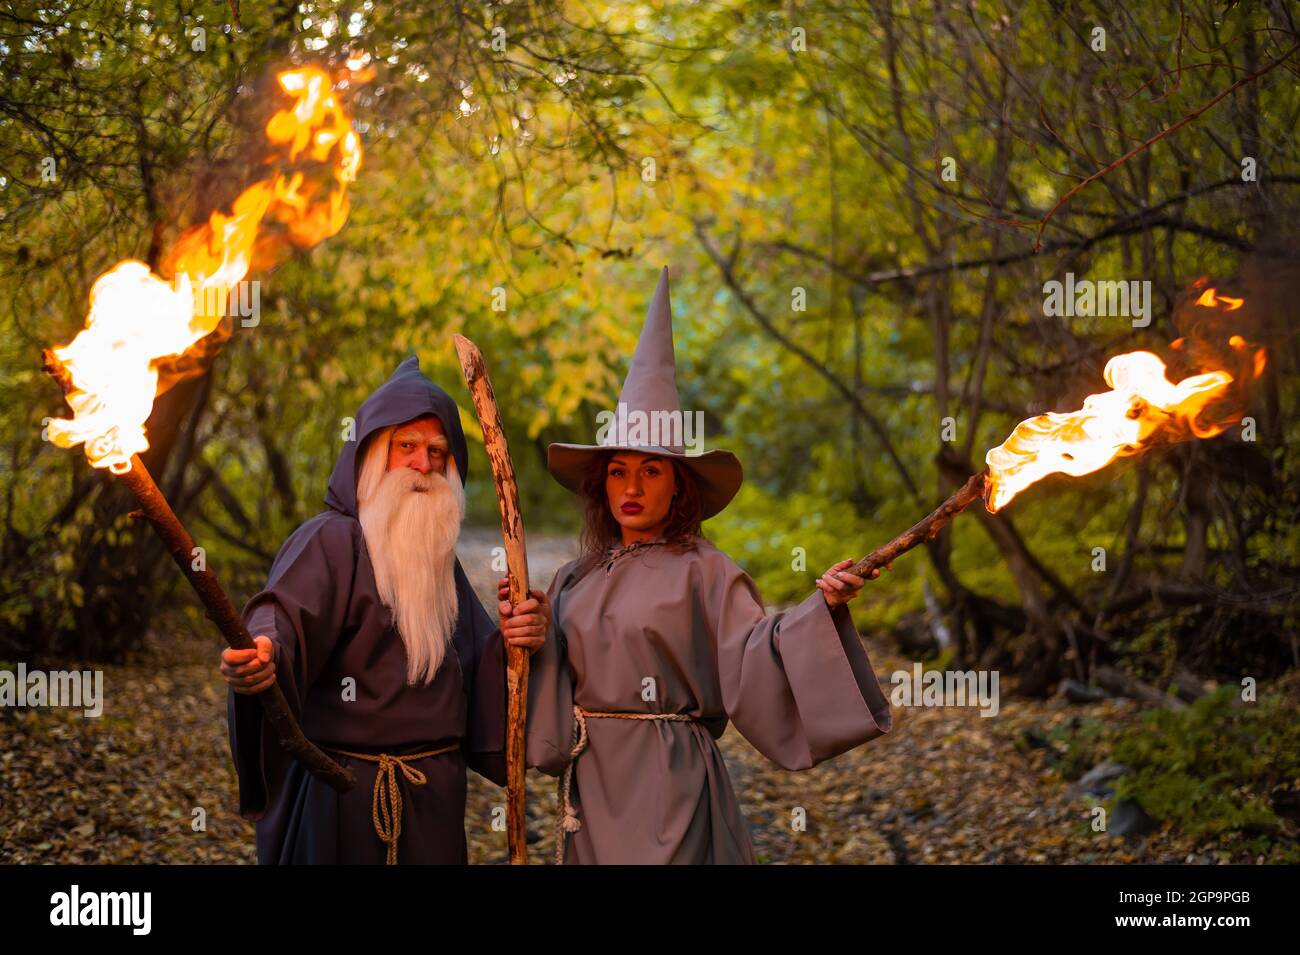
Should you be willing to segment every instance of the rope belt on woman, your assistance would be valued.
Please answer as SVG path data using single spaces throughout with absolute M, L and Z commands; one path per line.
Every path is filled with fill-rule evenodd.
M 419 753 L 396 756 L 384 753 L 369 754 L 338 750 L 333 752 L 378 764 L 372 800 L 372 818 L 376 833 L 387 846 L 386 865 L 397 865 L 398 845 L 401 831 L 402 799 L 395 772 L 400 768 L 407 781 L 416 786 L 424 785 L 428 779 L 422 772 L 406 764 L 413 761 L 454 751 L 460 748 L 458 743 L 437 749 Z
M 577 832 L 581 827 L 581 821 L 571 801 L 571 787 L 576 760 L 588 745 L 586 718 L 603 718 L 633 720 L 655 720 L 675 722 L 698 722 L 697 717 L 685 714 L 655 714 L 624 712 L 609 712 L 591 711 L 575 704 L 573 708 L 575 719 L 575 743 L 570 755 L 571 759 L 561 775 L 560 794 L 560 805 L 556 829 L 556 864 L 564 864 L 565 832 Z

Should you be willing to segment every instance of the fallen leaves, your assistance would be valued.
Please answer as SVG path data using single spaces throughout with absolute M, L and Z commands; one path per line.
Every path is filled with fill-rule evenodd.
M 1074 706 L 1058 698 L 1048 701 L 1004 699 L 998 718 L 982 718 L 976 708 L 896 708 L 893 732 L 804 773 L 786 772 L 771 764 L 730 727 L 719 744 L 751 831 L 757 858 L 770 863 L 1091 863 L 1253 861 L 1236 849 L 1196 845 L 1167 826 L 1133 842 L 1091 831 L 1088 799 L 1071 800 L 1050 739 L 1052 731 L 1078 716 L 1093 716 L 1114 723 L 1138 721 L 1141 711 L 1131 702 L 1112 700 Z M 256 860 L 253 825 L 238 816 L 236 779 L 228 748 L 224 688 L 217 670 L 219 648 L 212 638 L 172 636 L 150 640 L 140 663 L 105 667 L 105 714 L 87 720 L 76 710 L 0 708 L 0 863 L 250 863 Z M 465 822 L 471 863 L 505 863 L 506 843 L 500 824 L 505 792 L 471 773 Z M 528 814 L 531 862 L 552 861 L 556 780 L 530 772 Z M 912 664 L 873 639 L 867 646 L 879 674 Z M 196 809 L 202 809 L 205 828 L 195 831 Z
M 79 710 L 62 708 L 0 709 L 0 735 L 5 739 L 0 796 L 0 862 L 120 863 L 255 862 L 253 826 L 238 816 L 235 781 L 226 738 L 225 699 L 216 665 L 219 650 L 210 637 L 170 638 L 149 641 L 140 663 L 105 667 L 105 714 L 99 719 L 84 718 Z M 206 829 L 197 831 L 191 825 L 196 807 L 204 810 Z

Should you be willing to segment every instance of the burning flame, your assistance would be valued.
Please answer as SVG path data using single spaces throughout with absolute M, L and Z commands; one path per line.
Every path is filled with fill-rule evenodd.
M 1197 300 L 1196 305 L 1204 307 L 1215 307 L 1221 303 L 1227 311 L 1234 311 L 1242 307 L 1245 299 L 1222 296 L 1216 296 L 1216 290 L 1210 287 Z
M 322 69 L 310 67 L 279 72 L 276 79 L 293 104 L 274 113 L 264 131 L 274 151 L 275 172 L 244 190 L 233 202 L 230 215 L 215 210 L 205 223 L 184 232 L 168 256 L 165 271 L 173 276 L 170 282 L 154 275 L 142 261 L 124 260 L 99 277 L 92 287 L 86 326 L 71 343 L 51 349 L 70 376 L 73 386 L 66 397 L 75 417 L 50 421 L 49 437 L 60 448 L 84 444 L 91 465 L 120 473 L 130 470 L 132 456 L 149 448 L 144 426 L 160 388 L 156 360 L 181 354 L 215 329 L 226 314 L 230 292 L 247 274 L 253 262 L 270 263 L 283 256 L 287 246 L 308 247 L 339 232 L 348 217 L 347 186 L 356 179 L 362 156 L 360 141 Z
M 1227 394 L 1235 376 L 1222 369 L 1194 375 L 1174 384 L 1167 378 L 1165 362 L 1151 352 L 1137 351 L 1112 357 L 1102 373 L 1111 390 L 1086 397 L 1081 410 L 1068 413 L 1047 412 L 1019 423 L 1004 443 L 988 452 L 987 510 L 995 512 L 1010 502 L 1021 490 L 1051 474 L 1062 473 L 1077 477 L 1097 470 L 1119 457 L 1138 453 L 1155 442 L 1211 437 L 1224 431 L 1236 418 L 1211 422 L 1200 421 L 1207 407 Z M 1198 298 L 1195 306 L 1235 311 L 1244 305 L 1244 299 L 1218 296 L 1211 287 Z M 1247 358 L 1247 366 L 1257 378 L 1265 366 L 1265 353 L 1262 348 Z M 1229 347 L 1241 354 L 1250 346 L 1239 334 L 1228 338 Z M 1181 349 L 1184 340 L 1180 338 L 1173 346 Z

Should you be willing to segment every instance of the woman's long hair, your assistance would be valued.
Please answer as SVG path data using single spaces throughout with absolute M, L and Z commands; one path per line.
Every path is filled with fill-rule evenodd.
M 611 510 L 606 489 L 608 461 L 618 452 L 614 448 L 595 454 L 581 485 L 581 496 L 584 503 L 584 523 L 580 539 L 582 555 L 578 573 L 579 578 L 602 561 L 610 548 L 622 545 L 621 527 Z M 677 459 L 664 456 L 674 470 L 676 490 L 663 536 L 670 546 L 679 550 L 689 550 L 702 536 L 702 505 L 695 477 L 690 468 Z

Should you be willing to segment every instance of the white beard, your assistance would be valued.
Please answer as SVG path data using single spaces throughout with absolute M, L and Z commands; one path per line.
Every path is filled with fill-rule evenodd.
M 426 475 L 405 466 L 386 471 L 388 440 L 373 442 L 383 452 L 367 454 L 358 483 L 358 510 L 380 597 L 390 610 L 407 654 L 407 680 L 411 686 L 432 683 L 451 643 L 459 608 L 454 575 L 455 548 L 464 511 L 464 491 L 453 461 L 449 456 L 446 477 L 433 471 Z

